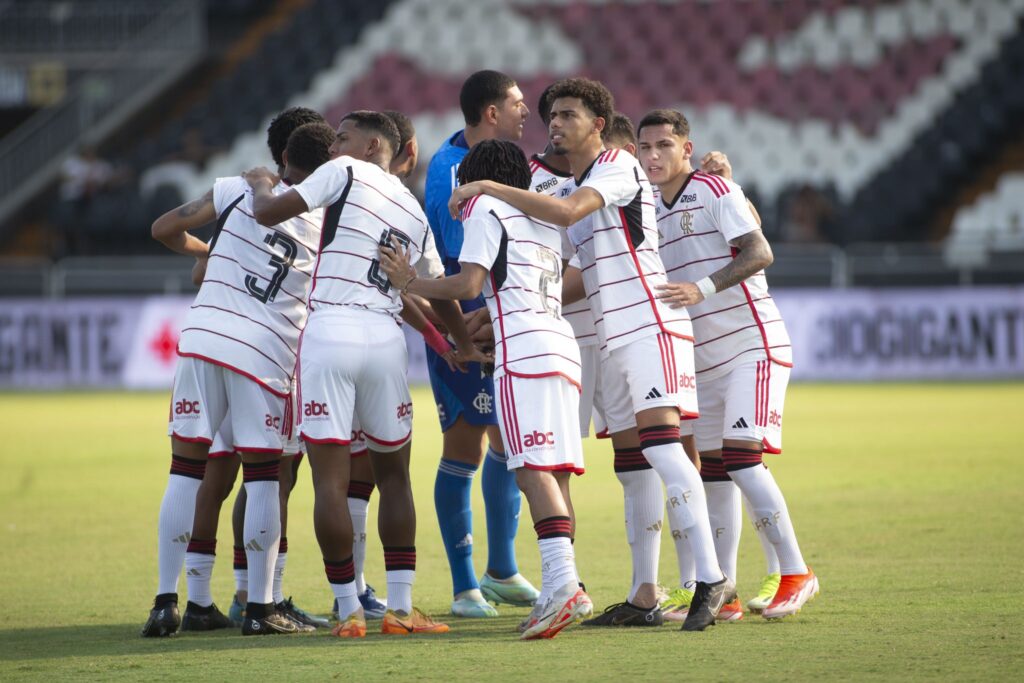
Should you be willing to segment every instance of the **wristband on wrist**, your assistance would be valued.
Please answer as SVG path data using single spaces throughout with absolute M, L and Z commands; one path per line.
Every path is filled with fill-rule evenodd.
M 709 277 L 706 277 L 694 283 L 705 298 L 707 298 L 718 291 L 715 285 Z
M 424 338 L 426 344 L 438 355 L 443 355 L 451 349 L 451 346 L 448 342 L 433 325 L 428 320 L 427 325 L 421 333 Z

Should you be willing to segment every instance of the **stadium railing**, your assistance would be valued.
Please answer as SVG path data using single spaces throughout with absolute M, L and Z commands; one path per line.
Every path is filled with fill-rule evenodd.
M 971 266 L 950 264 L 939 246 L 923 244 L 883 243 L 866 243 L 847 246 L 782 244 L 774 246 L 775 261 L 768 271 L 771 286 L 781 288 L 824 287 L 842 288 L 860 287 L 969 286 L 973 284 L 1024 284 L 1024 257 L 992 258 L 982 264 Z M 189 293 L 197 290 L 191 282 L 191 260 L 173 255 L 162 256 L 70 257 L 56 262 L 10 259 L 0 260 L 0 297 L 134 296 Z
M 66 28 L 72 35 L 75 45 L 84 45 L 81 35 L 98 25 L 111 24 L 106 35 L 123 40 L 110 46 L 90 63 L 88 76 L 76 80 L 66 98 L 56 105 L 39 111 L 0 142 L 0 226 L 18 208 L 55 178 L 66 155 L 80 143 L 94 143 L 122 124 L 133 113 L 193 65 L 202 55 L 206 40 L 203 0 L 141 1 L 128 4 L 150 8 L 149 20 L 141 26 L 134 20 L 143 15 L 132 13 L 133 21 L 124 21 L 120 14 L 125 2 L 89 3 L 92 12 L 85 15 L 80 29 L 72 28 L 81 3 L 75 3 Z M 28 45 L 40 40 L 30 16 L 16 14 L 24 19 Z M 20 43 L 9 46 L 0 40 L 0 55 L 28 48 Z M 45 2 L 28 5 L 49 6 L 53 13 L 70 3 Z M 9 30 L 4 14 L 4 41 Z M 53 60 L 60 62 L 60 51 L 54 51 Z M 106 16 L 106 21 L 98 21 L 97 16 Z

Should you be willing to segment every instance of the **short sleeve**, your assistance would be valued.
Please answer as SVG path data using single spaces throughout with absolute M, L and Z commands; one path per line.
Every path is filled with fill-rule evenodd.
M 502 227 L 498 220 L 488 213 L 475 213 L 463 221 L 464 233 L 463 244 L 459 260 L 463 263 L 475 263 L 490 271 L 499 253 L 502 232 Z
M 428 227 L 425 232 L 425 236 L 422 249 L 422 254 L 419 260 L 414 264 L 418 276 L 427 279 L 435 279 L 444 275 L 444 266 L 439 256 L 431 230 Z
M 750 210 L 746 197 L 738 185 L 730 184 L 730 191 L 719 198 L 714 205 L 718 228 L 727 242 L 731 242 L 736 238 L 760 228 L 753 214 Z
M 240 176 L 217 178 L 213 187 L 213 203 L 217 216 L 221 215 L 223 211 L 242 195 L 243 195 L 251 190 L 245 180 Z
M 329 206 L 339 199 L 343 191 L 348 178 L 348 171 L 351 167 L 345 164 L 342 160 L 347 158 L 341 157 L 323 164 L 315 171 L 300 183 L 291 187 L 304 199 L 308 210 Z
M 567 266 L 578 270 L 582 270 L 581 263 L 580 259 L 578 254 L 574 254 L 571 259 L 570 258 Z
M 635 197 L 641 186 L 634 167 L 636 163 L 632 156 L 622 150 L 615 150 L 618 156 L 612 156 L 603 161 L 601 156 L 595 163 L 589 174 L 580 187 L 588 187 L 598 192 L 604 201 L 605 206 L 624 206 Z

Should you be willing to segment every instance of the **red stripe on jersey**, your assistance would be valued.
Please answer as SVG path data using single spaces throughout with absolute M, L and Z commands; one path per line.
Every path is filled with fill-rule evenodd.
M 672 268 L 665 272 L 672 272 L 696 264 L 704 262 L 733 258 L 733 255 L 728 255 L 709 257 L 688 262 Z
M 218 366 L 236 373 L 253 381 L 272 394 L 280 398 L 287 398 L 288 392 L 281 392 L 270 387 L 258 378 L 235 367 L 228 364 L 199 354 L 181 352 L 179 348 L 177 352 L 179 357 L 186 357 L 195 358 Z M 185 328 L 188 330 L 196 330 L 215 334 L 235 341 L 239 341 L 225 335 L 200 328 Z M 244 342 L 239 342 L 252 348 L 266 357 L 285 372 L 285 374 L 291 377 L 281 366 L 254 347 Z
M 716 198 L 720 198 L 722 195 L 722 193 L 715 184 L 714 182 L 704 177 L 701 177 L 695 174 L 693 177 L 693 179 L 703 183 L 709 187 L 714 194 Z
M 756 324 L 752 324 L 736 328 L 717 337 L 705 340 L 695 345 L 695 348 L 717 341 L 737 333 L 757 326 Z M 771 321 L 772 322 L 780 322 L 781 320 Z
M 657 325 L 663 329 L 663 323 L 659 320 L 610 337 L 606 338 L 606 344 L 601 348 L 607 348 L 607 342 L 620 337 L 628 335 L 651 326 Z M 666 333 L 683 340 L 690 341 L 695 341 L 692 337 L 669 331 L 666 331 Z M 673 321 L 674 322 L 685 322 L 685 319 L 680 318 Z M 595 321 L 595 325 L 603 320 L 603 318 Z
M 683 209 L 677 209 L 658 217 L 658 223 L 670 217 L 679 213 L 684 213 L 706 208 L 702 205 L 694 207 L 690 207 Z M 696 233 L 699 234 L 710 234 L 718 231 L 713 230 L 708 233 Z
M 622 226 L 623 234 L 635 267 L 635 272 L 637 273 L 649 300 L 652 312 L 659 327 L 662 331 L 673 336 L 692 341 L 692 338 L 672 332 L 666 329 L 657 308 L 656 300 L 645 278 L 637 256 L 637 252 L 632 242 L 629 230 L 627 226 L 628 221 L 623 207 L 619 207 L 618 211 L 622 222 Z
M 659 349 L 666 391 L 671 393 L 670 386 L 670 376 L 666 356 L 666 351 L 663 334 L 657 334 L 657 340 L 659 345 Z
M 212 253 L 209 258 L 222 258 L 238 265 L 240 269 L 256 277 L 266 277 L 266 274 L 262 275 L 243 266 L 240 262 L 233 258 L 217 253 Z M 235 289 L 251 297 L 248 291 L 242 290 L 227 283 L 217 280 L 208 280 L 204 279 L 204 284 L 208 281 L 226 285 Z M 306 299 L 291 293 L 282 287 L 279 291 L 283 292 L 297 301 L 305 303 Z
M 288 237 L 301 246 L 306 249 L 312 254 L 316 254 L 316 249 L 308 245 L 299 240 L 293 235 L 289 233 Z M 234 209 L 256 221 L 255 216 L 246 211 L 237 205 Z M 296 217 L 312 225 L 316 225 L 301 216 Z
M 254 323 L 266 329 L 275 335 L 285 346 L 294 357 L 295 353 L 291 348 L 291 346 L 276 330 L 262 322 L 245 315 L 232 310 L 209 304 L 194 304 L 189 308 L 193 309 L 200 308 L 209 308 L 242 318 Z
M 763 343 L 763 347 L 769 359 L 785 367 L 792 367 L 792 363 L 773 358 L 764 325 L 759 317 L 750 292 L 745 282 L 738 283 L 744 294 L 752 315 L 759 329 Z M 734 257 L 738 251 L 735 247 L 731 249 Z
M 229 283 L 220 280 L 204 279 L 203 284 L 204 286 L 208 283 L 212 284 L 223 285 L 247 296 L 251 296 L 248 292 Z M 287 315 L 280 311 L 275 311 L 295 329 L 301 332 L 302 328 L 295 324 Z M 308 303 L 289 294 L 289 296 L 292 296 L 305 305 L 306 303 Z M 281 289 L 285 294 L 288 294 L 285 290 Z
M 722 195 L 728 194 L 730 191 L 728 186 L 721 177 L 713 174 L 707 174 L 698 170 L 696 176 L 697 176 L 711 182 L 718 188 Z
M 426 227 L 417 215 L 413 213 L 400 203 L 395 201 L 389 196 L 371 184 L 357 177 L 353 176 L 353 180 L 371 189 L 402 210 L 422 225 Z
M 263 249 L 262 247 L 251 241 L 237 234 L 232 232 L 226 228 L 222 228 L 221 232 L 232 236 L 239 240 L 248 244 L 269 257 L 274 258 L 280 258 L 280 254 L 276 254 L 272 251 Z M 308 277 L 312 277 L 312 275 L 292 265 L 289 269 L 290 273 L 292 271 L 304 274 Z
M 509 376 L 525 379 L 537 379 L 549 377 L 560 377 L 564 379 L 574 386 L 578 392 L 582 393 L 582 388 L 581 384 L 568 375 L 559 371 L 555 371 L 540 373 L 523 373 L 516 371 L 507 371 Z M 559 355 L 557 354 L 541 354 L 544 355 Z
M 745 302 L 725 308 L 707 312 L 691 318 L 692 322 L 702 318 L 714 315 L 732 310 L 736 308 L 743 307 L 748 303 Z M 767 295 L 756 299 L 752 301 L 759 301 L 771 299 L 771 295 Z
M 716 230 L 697 233 L 686 234 L 668 241 L 659 244 L 659 249 L 663 249 L 668 246 L 687 238 L 696 237 L 715 234 L 719 231 Z
M 462 211 L 462 219 L 463 221 L 470 217 L 473 208 L 479 199 L 481 195 L 477 195 L 467 200 Z
M 373 262 L 373 259 L 364 255 L 354 253 L 341 250 L 333 250 L 330 249 L 322 251 L 321 255 L 331 254 L 335 254 L 351 256 L 355 257 L 360 258 L 367 261 Z

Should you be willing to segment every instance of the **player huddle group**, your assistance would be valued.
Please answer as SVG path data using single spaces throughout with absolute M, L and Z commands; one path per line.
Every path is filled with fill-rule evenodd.
M 447 139 L 429 163 L 424 210 L 402 182 L 416 167 L 418 148 L 410 120 L 398 112 L 352 111 L 334 131 L 315 111 L 292 107 L 273 120 L 267 138 L 278 172 L 262 168 L 217 181 L 208 194 L 159 218 L 152 234 L 170 248 L 197 258 L 193 276 L 202 285 L 183 327 L 169 416 L 173 463 L 158 522 L 159 589 L 143 636 L 237 626 L 247 635 L 302 632 L 331 624 L 285 601 L 281 586 L 286 554 L 287 500 L 304 450 L 313 473 L 315 529 L 334 599 L 336 637 L 364 637 L 368 618 L 380 618 L 384 634 L 441 633 L 450 630 L 413 606 L 416 519 L 409 477 L 412 412 L 402 318 L 423 334 L 444 443 L 435 484 L 435 507 L 453 578 L 453 616 L 494 617 L 500 604 L 534 607 L 519 629 L 523 639 L 551 638 L 568 626 L 657 626 L 674 619 L 688 632 L 744 616 L 734 583 L 744 500 L 763 547 L 769 571 L 747 609 L 772 619 L 794 614 L 819 591 L 817 578 L 804 562 L 783 497 L 761 454 L 780 452 L 783 402 L 791 365 L 790 342 L 762 271 L 773 259 L 755 213 L 719 152 L 705 156 L 703 171 L 692 168 L 689 124 L 682 114 L 664 108 L 647 113 L 634 130 L 602 83 L 578 77 L 557 81 L 543 92 L 537 109 L 548 130 L 548 147 L 528 160 L 517 144 L 529 112 L 517 83 L 497 71 L 479 71 L 466 79 L 459 98 L 467 127 Z M 584 471 L 582 442 L 592 427 L 614 447 L 614 470 L 623 490 L 633 578 L 626 599 L 595 616 L 576 564 L 570 479 Z M 210 591 L 219 508 L 231 489 L 240 463 L 244 482 L 234 514 L 236 595 L 227 617 L 214 606 Z M 385 556 L 387 604 L 363 580 L 367 504 L 374 487 L 380 490 L 378 527 Z M 541 590 L 519 575 L 514 550 L 521 495 L 527 498 L 541 557 Z M 473 566 L 470 494 L 474 474 L 481 465 L 489 549 L 486 572 L 478 582 Z M 666 513 L 678 556 L 680 585 L 664 595 L 657 586 L 661 531 Z M 189 600 L 183 616 L 178 613 L 177 583 L 184 564 Z M 216 220 L 209 244 L 188 232 Z

